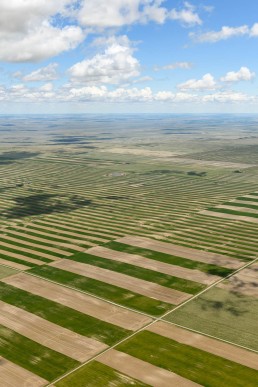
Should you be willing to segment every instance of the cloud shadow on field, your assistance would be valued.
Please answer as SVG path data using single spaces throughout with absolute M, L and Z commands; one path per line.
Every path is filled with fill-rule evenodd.
M 11 151 L 9 152 L 5 152 L 1 154 L 0 155 L 0 165 L 6 165 L 14 163 L 16 161 L 34 157 L 40 154 L 39 152 L 35 152 L 19 151 Z
M 203 298 L 199 300 L 201 309 L 206 312 L 225 313 L 232 315 L 232 317 L 238 317 L 242 316 L 247 313 L 250 312 L 249 308 L 241 294 L 237 293 L 235 293 L 231 296 L 235 296 L 232 299 L 230 298 L 223 300 L 217 300 L 205 299 Z
M 28 196 L 22 196 L 14 198 L 15 204 L 13 207 L 5 211 L 3 214 L 6 218 L 10 219 L 19 218 L 23 218 L 27 216 L 46 215 L 54 213 L 64 213 L 76 210 L 80 208 L 92 205 L 92 201 L 84 198 L 77 195 L 67 197 L 54 194 L 42 193 Z

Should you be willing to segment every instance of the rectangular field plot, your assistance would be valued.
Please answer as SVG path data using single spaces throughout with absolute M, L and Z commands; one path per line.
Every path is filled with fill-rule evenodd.
M 94 387 L 113 386 L 122 387 L 126 386 L 141 387 L 146 387 L 149 385 L 136 380 L 105 365 L 96 361 L 92 361 L 92 362 L 84 366 L 70 375 L 56 383 L 55 384 L 56 387 Z
M 198 250 L 177 245 L 154 240 L 147 238 L 140 237 L 136 236 L 127 236 L 116 241 L 134 246 L 145 248 L 164 253 L 174 255 L 192 260 L 215 265 L 218 265 L 226 268 L 233 269 L 239 268 L 243 264 L 241 261 L 219 254 L 211 253 Z
M 107 345 L 111 345 L 125 337 L 130 333 L 130 331 L 112 324 L 100 320 L 80 312 L 58 303 L 15 287 L 0 281 L 0 299 L 4 302 L 22 309 L 27 312 L 32 313 L 59 326 L 70 330 L 80 335 L 95 339 Z
M 258 371 L 258 353 L 253 352 L 219 340 L 184 329 L 172 324 L 165 322 L 160 321 L 153 324 L 148 327 L 147 330 L 152 332 L 177 341 L 183 344 L 186 344 L 224 358 L 254 369 Z
M 25 385 L 39 387 L 45 386 L 47 384 L 47 380 L 46 380 L 19 366 L 1 357 L 0 360 L 0 378 L 1 383 L 6 387 L 19 387 Z
M 239 292 L 235 292 L 230 289 L 221 285 L 206 292 L 167 316 L 166 320 L 170 321 L 185 327 L 243 346 L 258 351 L 257 325 L 258 313 L 258 299 L 252 296 L 244 295 Z
M 205 288 L 203 285 L 193 281 L 179 278 L 174 275 L 159 272 L 159 270 L 155 270 L 143 267 L 136 264 L 132 264 L 129 253 L 126 255 L 127 261 L 122 260 L 121 254 L 111 250 L 101 247 L 97 247 L 87 251 L 87 253 L 80 253 L 69 258 L 75 261 L 95 266 L 131 276 L 137 278 L 163 286 L 191 294 L 197 293 Z
M 141 295 L 135 292 L 127 290 L 121 287 L 115 286 L 99 280 L 97 280 L 69 271 L 70 267 L 64 270 L 51 266 L 46 266 L 38 268 L 34 268 L 30 272 L 43 278 L 45 278 L 76 289 L 90 293 L 123 306 L 131 308 L 137 311 L 143 312 L 155 316 L 159 316 L 163 314 L 167 311 L 173 308 L 173 305 Z M 81 273 L 79 269 L 77 272 Z
M 127 354 L 126 353 L 115 350 L 112 349 L 99 357 L 98 359 L 101 363 L 111 367 L 117 370 L 125 373 L 148 384 L 148 385 L 157 387 L 170 386 L 195 387 L 200 385 L 172 372 Z
M 149 251 L 152 258 L 148 258 L 143 255 L 132 254 L 125 252 L 101 246 L 98 246 L 87 250 L 87 254 L 92 254 L 92 255 L 104 258 L 118 262 L 134 265 L 133 267 L 136 268 L 135 272 L 141 268 L 147 269 L 168 275 L 187 280 L 201 284 L 209 284 L 221 278 L 207 273 L 207 274 L 197 270 L 193 270 L 180 266 L 175 265 L 160 261 L 155 259 L 156 254 L 150 250 L 145 250 L 145 253 Z M 119 244 L 116 242 L 111 242 L 109 245 L 123 249 L 123 245 L 125 250 L 131 247 L 128 245 Z M 82 257 L 81 253 L 69 258 L 77 260 Z M 203 288 L 199 285 L 198 292 Z M 139 253 L 144 253 L 139 247 Z M 170 260 L 173 260 L 172 256 Z M 169 261 L 169 255 L 168 258 Z
M 83 336 L 52 323 L 33 314 L 11 305 L 0 301 L 0 310 L 1 308 L 0 323 L 4 326 L 10 328 L 16 332 L 21 334 L 45 346 L 81 362 L 88 360 L 89 358 L 107 348 L 108 346 L 96 340 Z
M 231 273 L 232 273 L 233 269 L 230 269 L 213 264 L 209 264 L 198 261 L 193 260 L 174 255 L 152 250 L 150 249 L 118 242 L 113 240 L 104 246 L 115 251 L 121 253 L 128 254 L 139 257 L 144 258 L 148 258 L 148 264 L 151 259 L 154 265 L 161 263 L 165 264 L 167 269 L 169 264 L 170 269 L 175 271 L 176 275 L 179 277 L 190 279 L 200 283 L 209 284 L 216 281 L 221 277 L 225 277 Z
M 183 378 L 203 386 L 217 387 L 222 385 L 229 387 L 243 387 L 241 386 L 255 387 L 258 382 L 258 371 L 235 362 L 228 360 L 224 358 L 207 352 L 187 344 L 183 344 L 177 341 L 149 331 L 143 331 L 132 338 L 121 344 L 116 348 L 119 352 L 123 352 L 129 355 L 176 374 Z
M 98 319 L 118 326 L 119 327 L 134 331 L 151 322 L 152 319 L 142 314 L 131 311 L 125 308 L 120 307 L 113 304 L 81 292 L 51 282 L 25 273 L 21 273 L 8 279 L 4 282 L 15 287 L 56 302 L 71 308 L 85 314 L 89 315 Z
M 61 261 L 55 262 L 51 266 L 61 269 L 69 271 L 76 274 L 81 274 L 95 280 L 101 281 L 105 283 L 129 290 L 150 298 L 153 298 L 160 301 L 176 305 L 182 302 L 191 297 L 191 295 L 177 290 L 167 288 L 163 286 L 144 280 L 136 278 L 123 274 L 91 265 L 73 261 L 65 259 Z
M 4 326 L 0 325 L 0 338 L 1 342 L 0 351 L 0 356 L 2 356 L 11 362 L 37 375 L 46 380 L 51 381 L 69 370 L 80 364 L 79 362 L 51 349 L 23 336 Z

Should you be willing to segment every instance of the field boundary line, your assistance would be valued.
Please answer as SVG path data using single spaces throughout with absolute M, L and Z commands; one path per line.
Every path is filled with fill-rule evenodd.
M 3 266 L 14 270 L 18 272 L 16 273 L 11 275 L 15 275 L 18 274 L 27 270 L 30 270 L 28 269 L 21 270 L 23 269 L 17 269 L 9 265 L 0 263 L 0 266 Z

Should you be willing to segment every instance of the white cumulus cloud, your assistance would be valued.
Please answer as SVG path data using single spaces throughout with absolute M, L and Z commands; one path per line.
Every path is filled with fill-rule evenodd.
M 246 67 L 241 67 L 239 71 L 231 71 L 229 72 L 224 76 L 219 79 L 223 82 L 233 82 L 244 81 L 248 81 L 252 80 L 255 76 L 255 73 L 250 71 L 250 69 Z
M 64 27 L 60 27 L 54 21 L 55 16 L 58 15 L 62 18 L 62 14 L 66 12 L 66 7 L 72 4 L 73 0 L 57 0 L 53 1 L 37 0 L 1 0 L 0 5 L 0 60 L 10 62 L 30 62 L 39 61 L 60 54 L 61 52 L 69 50 L 77 46 L 85 37 L 81 28 L 75 25 L 67 25 Z
M 209 73 L 207 73 L 200 79 L 191 79 L 185 82 L 178 85 L 177 87 L 182 90 L 213 90 L 217 88 L 217 85 L 215 80 L 213 76 Z
M 141 23 L 145 23 L 151 20 L 162 24 L 166 18 L 167 9 L 160 6 L 163 1 L 157 0 L 109 0 L 108 2 L 105 0 L 84 0 L 81 8 L 78 14 L 78 20 L 82 25 L 100 28 L 119 27 L 132 24 L 137 22 Z
M 74 80 L 93 83 L 96 82 L 100 83 L 115 84 L 128 81 L 130 79 L 139 75 L 140 71 L 140 63 L 133 55 L 133 49 L 128 39 L 124 40 L 124 44 L 122 44 L 118 41 L 113 40 L 113 43 L 109 45 L 102 54 L 97 54 L 93 57 L 77 63 L 70 68 L 69 72 Z
M 161 24 L 169 19 L 176 20 L 187 26 L 200 25 L 202 22 L 193 5 L 188 2 L 184 2 L 183 8 L 170 10 L 162 5 L 167 2 L 163 0 L 109 0 L 108 2 L 105 0 L 84 0 L 78 14 L 78 19 L 80 24 L 87 27 L 100 28 L 120 27 L 137 23 L 146 23 L 152 21 Z
M 248 27 L 249 26 L 246 25 L 238 27 L 233 27 L 223 26 L 220 31 L 210 31 L 206 33 L 200 34 L 198 35 L 194 33 L 190 33 L 190 37 L 195 41 L 200 43 L 209 42 L 214 43 L 222 40 L 226 40 L 232 37 L 239 36 L 247 35 L 249 31 Z
M 201 25 L 202 21 L 199 16 L 195 11 L 195 7 L 191 4 L 188 2 L 184 2 L 184 8 L 179 10 L 175 9 L 172 9 L 169 14 L 169 18 L 173 20 L 177 20 L 187 26 Z
M 223 26 L 220 30 L 216 31 L 210 31 L 203 33 L 197 34 L 192 32 L 188 35 L 196 42 L 199 43 L 203 43 L 207 42 L 209 43 L 213 43 L 224 40 L 227 40 L 234 37 L 241 36 L 257 37 L 258 35 L 258 23 L 256 23 L 251 27 L 247 26 L 249 25 L 244 25 L 236 27 Z
M 258 23 L 255 23 L 250 30 L 250 36 L 253 37 L 257 37 L 258 35 Z

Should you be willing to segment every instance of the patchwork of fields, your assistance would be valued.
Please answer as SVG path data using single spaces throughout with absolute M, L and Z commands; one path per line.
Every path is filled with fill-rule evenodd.
M 129 136 L 125 129 L 119 132 L 112 120 L 98 124 L 94 120 L 89 130 L 84 122 L 71 121 L 72 129 L 62 129 L 63 121 L 56 119 L 33 123 L 33 119 L 16 135 L 21 138 L 9 149 L 7 132 L 0 133 L 2 140 L 0 161 L 0 386 L 34 386 L 78 387 L 87 386 L 199 386 L 252 387 L 258 385 L 258 343 L 257 334 L 258 302 L 258 159 L 253 137 L 241 142 L 242 131 L 241 122 L 231 138 L 219 132 L 199 129 L 200 122 L 178 122 L 192 130 L 188 140 L 164 130 L 179 123 L 171 119 L 160 122 L 160 133 L 155 123 L 144 124 L 136 120 Z M 42 135 L 37 139 L 37 131 L 29 132 L 34 123 L 41 127 Z M 248 160 L 246 147 L 251 154 Z M 234 144 L 237 150 L 234 160 Z

